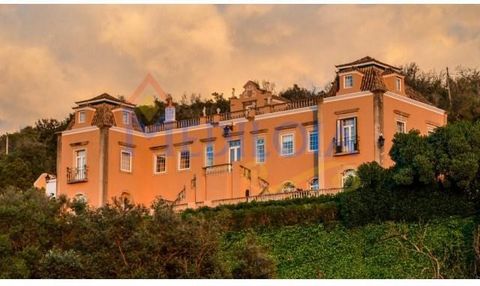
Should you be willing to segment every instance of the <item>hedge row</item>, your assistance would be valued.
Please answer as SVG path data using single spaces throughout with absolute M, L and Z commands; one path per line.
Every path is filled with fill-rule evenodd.
M 214 208 L 202 208 L 198 210 L 189 210 L 183 213 L 183 216 L 198 215 L 217 220 L 228 230 L 236 231 L 249 228 L 262 228 L 277 227 L 301 224 L 315 224 L 322 223 L 327 224 L 337 220 L 347 227 L 361 226 L 370 223 L 378 223 L 386 221 L 427 221 L 438 218 L 453 216 L 469 216 L 475 214 L 477 207 L 475 201 L 470 200 L 464 195 L 455 193 L 424 190 L 383 190 L 359 189 L 359 190 L 341 193 L 334 196 L 328 196 L 306 199 L 265 202 L 259 203 L 255 202 L 229 206 L 222 206 Z
M 290 225 L 315 224 L 321 223 L 326 224 L 338 220 L 338 210 L 336 202 L 328 202 L 324 203 L 292 204 L 283 205 L 250 206 L 246 208 L 236 209 L 222 208 L 208 211 L 204 209 L 196 213 L 191 211 L 183 214 L 184 216 L 195 215 L 202 215 L 209 219 L 218 220 L 225 229 L 229 231 L 236 231 L 249 228 L 256 228 L 254 229 L 286 226 Z

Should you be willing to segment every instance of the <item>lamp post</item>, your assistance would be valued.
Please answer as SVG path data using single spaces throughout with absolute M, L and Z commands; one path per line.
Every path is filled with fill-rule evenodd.
M 5 152 L 7 156 L 9 153 L 9 142 L 8 131 L 6 134 L 6 143 Z

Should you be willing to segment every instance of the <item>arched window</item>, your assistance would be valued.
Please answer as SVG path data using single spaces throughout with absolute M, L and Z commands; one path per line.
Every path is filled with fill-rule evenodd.
M 347 186 L 346 185 L 346 184 L 350 178 L 352 178 L 356 176 L 356 171 L 353 169 L 348 169 L 344 171 L 342 175 L 342 188 Z
M 287 181 L 289 182 L 285 182 L 282 186 L 281 191 L 284 192 L 292 192 L 296 191 L 296 189 L 295 185 L 291 182 Z
M 120 197 L 120 204 L 121 202 L 122 206 L 124 206 L 128 203 L 131 204 L 133 203 L 132 198 L 132 196 L 127 192 L 122 192 L 121 196 Z
M 87 202 L 87 198 L 85 194 L 81 193 L 77 193 L 74 198 L 76 200 L 80 202 L 88 203 Z
M 309 182 L 309 190 L 319 190 L 319 182 L 318 177 L 316 177 L 312 178 Z

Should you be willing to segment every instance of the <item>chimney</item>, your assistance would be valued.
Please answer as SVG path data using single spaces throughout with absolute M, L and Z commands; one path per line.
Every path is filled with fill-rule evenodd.
M 171 95 L 168 95 L 166 99 L 167 103 L 167 105 L 165 109 L 165 123 L 171 122 L 175 122 L 176 120 L 175 112 L 175 108 L 173 104 L 173 101 Z

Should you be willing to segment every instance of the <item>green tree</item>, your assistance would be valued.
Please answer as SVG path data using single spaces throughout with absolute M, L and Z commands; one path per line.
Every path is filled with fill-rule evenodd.
M 412 130 L 408 133 L 396 133 L 393 140 L 393 145 L 389 152 L 390 156 L 395 163 L 393 178 L 397 184 L 407 186 L 415 184 L 430 185 L 435 182 L 435 171 L 432 162 L 434 162 L 434 153 L 425 136 L 421 136 L 419 130 Z

